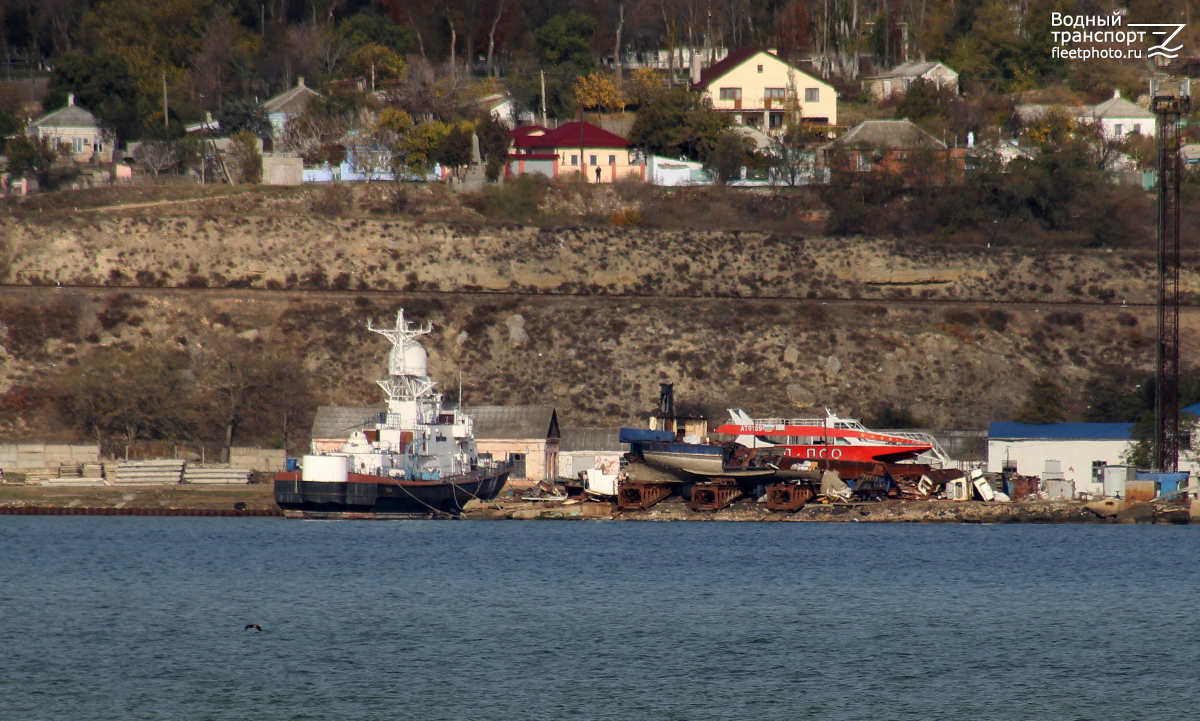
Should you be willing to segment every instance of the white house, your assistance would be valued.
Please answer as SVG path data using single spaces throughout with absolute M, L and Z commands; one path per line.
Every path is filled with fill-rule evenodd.
M 1105 136 L 1111 138 L 1120 138 L 1132 133 L 1150 137 L 1156 137 L 1157 119 L 1152 112 L 1122 98 L 1119 90 L 1114 90 L 1114 97 L 1091 108 L 1091 119 L 1103 126 Z
M 112 150 L 109 135 L 94 115 L 76 104 L 74 94 L 69 94 L 67 105 L 29 123 L 26 130 L 32 138 L 48 138 L 52 148 L 60 153 L 62 157 L 79 163 L 96 162 L 111 162 Z
M 1115 90 L 1113 98 L 1097 105 L 1061 106 L 1038 104 L 1025 104 L 1016 106 L 1016 113 L 1023 122 L 1028 123 L 1035 121 L 1055 109 L 1066 113 L 1077 121 L 1085 123 L 1098 123 L 1103 127 L 1104 135 L 1109 138 L 1117 138 L 1126 136 L 1132 133 L 1148 137 L 1156 137 L 1157 119 L 1153 113 L 1121 97 L 1119 90 Z
M 894 95 L 904 95 L 911 84 L 919 80 L 929 81 L 939 88 L 947 88 L 958 93 L 958 73 L 939 61 L 911 61 L 864 80 L 868 92 L 878 101 Z
M 287 121 L 305 112 L 310 101 L 315 97 L 320 97 L 320 94 L 306 86 L 304 77 L 300 77 L 296 86 L 268 100 L 262 104 L 262 109 L 267 116 L 272 126 L 273 136 L 277 138 L 282 136 Z

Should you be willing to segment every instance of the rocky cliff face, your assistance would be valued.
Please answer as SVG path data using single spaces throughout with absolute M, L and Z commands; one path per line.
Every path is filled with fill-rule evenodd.
M 1152 368 L 1153 306 L 1154 278 L 1153 258 L 1133 253 L 1079 252 L 1063 255 L 916 246 L 894 241 L 798 238 L 750 233 L 693 233 L 629 229 L 497 227 L 287 215 L 151 215 L 149 210 L 110 217 L 97 214 L 0 220 L 0 237 L 6 238 L 5 288 L 0 295 L 0 391 L 33 383 L 49 369 L 104 344 L 203 341 L 214 334 L 240 334 L 247 340 L 293 348 L 320 377 L 329 403 L 374 403 L 384 363 L 384 342 L 364 329 L 367 318 L 384 321 L 400 307 L 436 326 L 429 343 L 432 373 L 454 399 L 460 371 L 467 404 L 554 404 L 566 426 L 614 426 L 638 422 L 655 405 L 659 382 L 675 382 L 677 398 L 686 406 L 722 416 L 724 407 L 741 407 L 758 416 L 818 415 L 824 406 L 844 415 L 863 415 L 884 401 L 909 409 L 929 426 L 974 427 L 1010 417 L 1031 378 L 1048 373 L 1074 392 L 1098 369 Z M 1191 347 L 1196 317 L 1184 313 L 1184 348 Z M 1188 270 L 1184 287 L 1195 287 L 1198 276 Z

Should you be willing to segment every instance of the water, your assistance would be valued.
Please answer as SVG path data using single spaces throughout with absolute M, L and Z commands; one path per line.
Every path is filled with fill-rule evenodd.
M 110 720 L 611 719 L 615 720 L 786 719 L 957 720 L 1187 719 L 1196 714 L 1200 622 L 1196 612 L 1198 528 L 1163 526 L 999 526 L 705 523 L 337 522 L 187 518 L 0 517 L 0 720 Z M 264 632 L 242 631 L 246 623 L 262 623 Z

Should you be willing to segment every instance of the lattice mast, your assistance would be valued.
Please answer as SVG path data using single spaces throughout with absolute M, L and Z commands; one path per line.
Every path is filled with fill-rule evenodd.
M 1157 250 L 1158 270 L 1156 370 L 1154 464 L 1155 470 L 1174 473 L 1178 467 L 1179 444 L 1179 337 L 1180 215 L 1181 162 L 1180 153 L 1180 116 L 1190 111 L 1190 88 L 1188 79 L 1155 81 L 1152 85 L 1152 110 L 1158 118 L 1157 149 L 1158 174 L 1157 219 Z

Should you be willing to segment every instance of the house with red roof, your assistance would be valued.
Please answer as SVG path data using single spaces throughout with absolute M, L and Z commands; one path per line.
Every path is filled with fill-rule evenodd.
M 508 158 L 506 175 L 513 177 L 523 174 L 539 174 L 552 178 L 583 172 L 587 182 L 610 183 L 630 176 L 640 179 L 644 177 L 644 163 L 635 162 L 630 141 L 590 123 L 570 122 L 553 129 L 537 126 L 518 127 L 510 133 L 512 148 Z
M 799 104 L 802 118 L 814 123 L 832 125 L 837 124 L 837 96 L 833 87 L 786 62 L 767 50 L 756 48 L 744 48 L 731 53 L 719 62 L 693 75 L 692 89 L 706 93 L 715 109 L 732 114 L 735 124 L 750 126 L 766 132 L 782 129 L 789 97 L 794 97 Z

